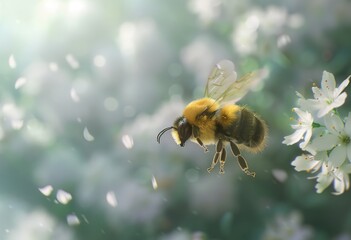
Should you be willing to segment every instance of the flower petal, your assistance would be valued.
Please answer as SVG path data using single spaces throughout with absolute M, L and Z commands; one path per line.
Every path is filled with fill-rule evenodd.
M 291 165 L 294 166 L 296 171 L 309 171 L 313 169 L 319 162 L 320 161 L 315 161 L 311 155 L 307 155 L 303 154 L 303 155 L 296 157 L 294 161 L 292 161 Z
M 312 136 L 312 129 L 308 129 L 306 132 L 304 139 L 304 141 L 299 144 L 301 145 L 299 145 L 301 149 L 305 149 L 305 148 L 309 142 Z
M 346 174 L 344 176 L 345 185 L 345 189 L 348 190 L 350 187 L 350 181 L 349 176 L 350 175 Z
M 301 109 L 297 108 L 293 108 L 293 109 L 299 117 L 302 122 L 308 125 L 312 125 L 313 121 L 313 118 L 311 114 L 307 111 L 302 111 Z
M 345 164 L 341 167 L 342 171 L 346 174 L 350 174 L 351 172 L 351 164 L 350 163 L 346 163 L 348 164 Z
M 331 150 L 337 143 L 339 139 L 338 140 L 338 136 L 331 134 L 325 134 L 325 135 L 318 137 L 313 140 L 311 144 L 313 149 L 317 151 L 324 151 Z
M 348 116 L 345 120 L 345 127 L 344 129 L 346 134 L 350 137 L 351 137 L 351 114 L 350 112 Z
M 339 87 L 334 90 L 334 97 L 338 96 L 348 85 L 350 80 L 349 80 L 351 76 L 351 75 L 343 81 L 339 86 Z
M 305 129 L 297 129 L 294 133 L 288 136 L 286 136 L 284 137 L 284 141 L 282 143 L 287 145 L 291 145 L 301 140 L 304 133 L 305 133 Z
M 326 126 L 329 131 L 334 134 L 339 135 L 343 132 L 344 132 L 344 124 L 343 122 L 338 115 L 334 114 L 329 114 L 324 117 L 325 123 Z
M 334 107 L 333 105 L 329 104 L 325 104 L 318 109 L 320 109 L 318 113 L 318 117 L 320 118 L 324 116 L 330 112 Z
M 325 174 L 319 173 L 321 174 L 318 174 L 317 182 L 318 182 L 315 187 L 316 187 L 317 191 L 317 193 L 321 193 L 330 185 L 333 180 L 333 176 L 332 178 L 329 174 Z
M 297 104 L 299 105 L 302 110 L 312 112 L 317 110 L 319 109 L 318 105 L 321 103 L 318 100 L 314 99 L 303 99 L 301 98 L 297 100 Z
M 328 98 L 332 98 L 336 83 L 335 80 L 334 75 L 332 73 L 325 71 L 323 73 L 321 84 L 322 91 L 325 93 L 327 93 Z
M 351 144 L 348 144 L 347 147 L 347 157 L 350 163 L 351 161 Z
M 343 164 L 346 159 L 346 150 L 347 150 L 345 146 L 341 145 L 336 147 L 332 150 L 332 151 L 329 156 L 329 161 L 333 167 L 339 167 Z
M 312 87 L 312 91 L 314 94 L 314 96 L 315 100 L 320 101 L 322 99 L 324 99 L 328 97 L 325 94 L 320 88 L 316 87 Z
M 330 104 L 334 107 L 332 108 L 337 108 L 344 104 L 344 103 L 346 99 L 347 95 L 345 92 L 343 93 L 334 99 L 332 104 Z
M 339 195 L 343 193 L 345 189 L 345 182 L 343 178 L 343 176 L 339 176 L 335 178 L 334 179 L 334 186 L 335 192 L 332 193 L 335 195 Z

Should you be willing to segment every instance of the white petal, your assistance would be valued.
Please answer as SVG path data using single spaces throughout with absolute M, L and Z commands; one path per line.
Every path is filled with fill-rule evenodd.
M 342 168 L 336 171 L 335 170 L 334 185 L 334 190 L 335 188 L 336 192 L 332 194 L 338 195 L 342 194 L 345 190 L 349 189 L 350 184 L 349 179 L 349 178 L 348 174 L 343 171 L 343 166 Z
M 351 161 L 351 144 L 348 144 L 347 147 L 347 157 L 350 163 Z
M 328 156 L 327 151 L 319 151 L 321 152 L 317 152 L 314 157 L 314 159 L 325 162 L 326 161 L 328 160 Z
M 328 93 L 328 97 L 332 97 L 333 91 L 334 93 L 335 86 L 336 84 L 335 79 L 333 74 L 326 71 L 324 71 L 323 74 L 321 83 L 321 87 L 323 91 L 323 92 Z
M 330 111 L 335 107 L 329 104 L 325 104 L 322 106 L 321 104 L 320 109 L 318 113 L 318 117 L 320 118 L 324 116 L 330 112 Z
M 325 134 L 325 135 L 318 137 L 313 140 L 311 144 L 313 149 L 317 151 L 326 151 L 332 149 L 337 143 L 339 139 L 338 140 L 338 136 L 331 134 Z
M 294 161 L 290 164 L 293 166 L 294 166 L 296 171 L 309 171 L 313 169 L 318 163 L 318 161 L 312 160 L 314 159 L 310 156 L 303 154 L 303 155 L 296 157 Z
M 329 160 L 332 166 L 335 167 L 339 167 L 343 164 L 346 159 L 346 147 L 342 145 L 340 146 L 338 146 L 333 149 L 329 156 Z
M 132 136 L 127 134 L 125 134 L 121 137 L 123 138 L 121 139 L 123 144 L 125 148 L 130 149 L 132 149 L 134 145 L 134 141 Z
M 47 186 L 40 188 L 39 189 L 39 190 L 43 195 L 48 196 L 52 193 L 53 189 L 54 188 L 50 185 L 47 185 Z
M 13 54 L 11 54 L 8 61 L 10 68 L 14 69 L 15 67 L 16 69 L 16 64 L 17 66 L 16 61 L 14 57 Z
M 350 182 L 349 177 L 346 173 L 344 176 L 345 185 L 345 189 L 348 190 L 350 187 Z
M 79 68 L 80 64 L 79 63 L 76 59 L 72 54 L 67 54 L 66 56 L 66 60 L 70 66 L 71 68 L 75 69 Z
M 93 135 L 92 136 L 88 129 L 86 126 L 83 131 L 83 135 L 85 140 L 88 141 L 94 141 L 94 139 L 95 139 Z
M 153 175 L 151 180 L 153 189 L 156 190 L 158 188 L 158 184 L 156 179 L 154 175 Z
M 341 92 L 347 87 L 349 83 L 349 79 L 351 76 L 351 74 L 349 77 L 342 82 L 339 86 L 339 87 L 334 90 L 334 97 L 338 96 L 338 94 L 339 96 Z
M 298 107 L 299 105 L 302 110 L 312 111 L 310 110 L 315 110 L 315 104 L 316 106 L 315 102 L 318 100 L 312 99 L 307 99 L 307 100 L 303 98 L 301 98 L 297 100 Z
M 333 179 L 329 174 L 319 174 L 318 177 L 317 182 L 318 182 L 315 187 L 316 187 L 317 191 L 317 193 L 322 193 L 325 189 L 326 188 L 330 185 Z
M 115 193 L 113 191 L 109 191 L 106 195 L 106 200 L 110 206 L 115 207 L 118 205 L 117 199 Z
M 304 146 L 302 150 L 306 151 L 312 154 L 313 155 L 317 154 L 318 152 L 312 144 L 306 144 L 308 145 Z M 300 147 L 301 149 L 301 146 Z
M 22 77 L 21 77 L 17 79 L 15 83 L 15 89 L 19 89 L 20 88 L 24 85 L 26 84 L 27 80 L 26 78 Z
M 349 163 L 345 164 L 341 167 L 341 169 L 345 174 L 350 174 L 351 172 L 351 164 Z
M 332 194 L 337 195 L 339 195 L 343 193 L 345 189 L 345 181 L 344 183 L 343 178 L 339 179 L 340 178 L 335 178 L 334 181 L 334 186 L 335 192 Z
M 299 129 L 297 130 L 292 134 L 288 136 L 286 136 L 284 137 L 284 141 L 282 143 L 287 145 L 291 145 L 301 140 L 304 133 L 305 133 L 305 129 Z
M 345 92 L 343 93 L 334 99 L 332 104 L 330 104 L 334 107 L 333 108 L 341 107 L 340 106 L 344 104 L 344 103 L 346 99 L 347 95 Z
M 72 87 L 70 93 L 71 98 L 75 103 L 76 101 L 76 103 L 80 101 L 80 98 L 76 90 L 74 90 L 76 89 Z
M 346 133 L 350 138 L 351 136 L 351 114 L 350 112 L 348 116 L 345 120 L 345 127 L 344 129 Z
M 303 95 L 300 93 L 296 91 L 297 92 L 295 92 L 298 97 L 302 99 L 305 99 Z
M 299 144 L 301 145 L 299 145 L 301 149 L 304 149 L 306 147 L 310 140 L 312 135 L 312 129 L 308 129 L 306 132 L 304 139 L 304 141 Z
M 63 190 L 60 189 L 57 191 L 56 198 L 57 199 L 59 203 L 64 204 L 64 205 L 69 203 L 72 199 L 72 195 L 69 193 Z
M 344 131 L 344 124 L 343 122 L 338 115 L 333 114 L 329 114 L 324 117 L 325 121 L 325 124 L 327 128 L 330 132 L 334 134 L 339 135 Z
M 322 99 L 325 99 L 327 96 L 325 94 L 320 88 L 316 87 L 312 87 L 312 91 L 314 94 L 314 98 L 319 101 Z
M 313 120 L 312 116 L 309 112 L 300 110 L 299 108 L 295 108 L 292 110 L 294 110 L 301 120 L 303 122 L 308 124 L 312 124 Z
M 73 213 L 68 215 L 67 214 L 66 220 L 67 218 L 67 222 L 69 226 L 75 226 L 80 224 L 80 221 L 77 215 Z

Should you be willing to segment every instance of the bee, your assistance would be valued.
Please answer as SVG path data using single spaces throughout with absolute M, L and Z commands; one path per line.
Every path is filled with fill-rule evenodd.
M 220 163 L 220 173 L 224 174 L 224 167 L 227 155 L 225 147 L 229 144 L 232 154 L 236 157 L 241 170 L 249 176 L 255 177 L 256 173 L 250 170 L 247 161 L 241 154 L 241 149 L 256 153 L 264 149 L 268 131 L 266 123 L 257 114 L 250 110 L 245 106 L 241 106 L 234 104 L 239 100 L 249 91 L 259 78 L 259 71 L 249 73 L 238 79 L 235 71 L 234 64 L 228 60 L 222 60 L 214 67 L 209 76 L 206 84 L 204 98 L 192 101 L 183 109 L 183 114 L 174 121 L 173 126 L 168 127 L 159 132 L 157 139 L 159 144 L 163 134 L 169 130 L 171 130 L 172 137 L 177 144 L 183 147 L 187 140 L 194 142 L 201 146 L 208 153 L 207 145 L 215 144 L 216 153 L 214 155 L 211 165 L 207 170 L 211 172 L 219 161 Z

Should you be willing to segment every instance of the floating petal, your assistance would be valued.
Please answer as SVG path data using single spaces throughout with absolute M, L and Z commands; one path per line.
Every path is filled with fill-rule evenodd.
M 156 190 L 158 188 L 158 184 L 156 180 L 155 175 L 154 177 L 153 175 L 151 180 L 153 189 Z
M 44 195 L 47 196 L 51 195 L 52 191 L 53 191 L 53 187 L 51 185 L 47 185 L 47 186 L 40 188 L 39 187 L 39 191 Z
M 11 69 L 12 67 L 12 69 L 16 68 L 17 64 L 16 65 L 16 61 L 13 55 L 10 55 L 8 62 Z
M 128 149 L 131 149 L 133 147 L 134 143 L 133 138 L 129 135 L 123 135 L 122 138 L 122 142 L 124 146 Z
M 24 85 L 26 84 L 27 80 L 27 79 L 22 77 L 18 79 L 17 80 L 15 84 L 15 89 L 19 89 L 20 88 Z
M 282 183 L 286 181 L 288 176 L 286 171 L 285 171 L 281 169 L 273 169 L 272 172 L 272 174 L 276 180 Z
M 71 68 L 75 69 L 79 68 L 80 64 L 79 63 L 72 54 L 68 54 L 67 56 L 66 54 L 66 60 L 70 66 Z
M 57 199 L 59 203 L 64 204 L 64 205 L 69 203 L 72 199 L 72 195 L 69 193 L 65 191 L 60 189 L 60 190 L 57 191 L 56 198 Z
M 72 214 L 67 215 L 67 222 L 69 226 L 76 226 L 80 224 L 80 220 L 79 219 L 76 215 L 77 214 L 72 213 Z
M 106 195 L 106 200 L 110 206 L 115 207 L 119 204 L 118 203 L 115 195 L 113 191 L 109 191 Z
M 84 139 L 87 141 L 94 141 L 94 136 L 92 136 L 87 128 L 88 127 L 85 127 L 83 133 Z
M 52 62 L 50 63 L 49 64 L 49 69 L 54 72 L 56 72 L 58 69 L 59 68 L 57 63 L 53 62 Z
M 94 64 L 96 67 L 100 67 L 100 68 L 105 66 L 106 62 L 106 61 L 105 57 L 101 55 L 98 55 L 94 57 Z
M 72 87 L 70 93 L 71 99 L 75 102 L 79 102 L 80 100 L 80 99 L 75 89 L 73 88 Z
M 107 97 L 104 101 L 104 106 L 106 110 L 111 112 L 115 111 L 118 107 L 118 102 L 115 98 L 111 97 Z

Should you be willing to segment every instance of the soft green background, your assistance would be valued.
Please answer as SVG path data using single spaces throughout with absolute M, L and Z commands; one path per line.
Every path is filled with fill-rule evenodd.
M 186 0 L 106 0 L 102 1 L 74 0 L 67 1 L 53 0 L 0 0 L 0 239 L 10 240 L 73 239 L 153 239 L 172 240 L 195 239 L 351 239 L 351 199 L 349 190 L 340 196 L 334 196 L 330 187 L 322 195 L 315 192 L 315 179 L 307 179 L 311 174 L 296 172 L 290 163 L 300 152 L 297 146 L 288 147 L 281 144 L 283 137 L 291 133 L 290 118 L 295 116 L 290 109 L 296 105 L 295 90 L 311 98 L 311 86 L 319 83 L 323 70 L 333 72 L 338 84 L 351 73 L 351 2 L 346 0 L 278 1 Z M 201 148 L 189 142 L 183 149 L 174 143 L 169 133 L 163 136 L 161 146 L 156 141 L 156 134 L 165 127 L 170 126 L 188 102 L 202 96 L 207 75 L 215 63 L 224 58 L 234 60 L 239 75 L 264 66 L 270 73 L 255 92 L 251 92 L 239 103 L 247 105 L 266 120 L 270 130 L 268 145 L 263 153 L 256 155 L 243 153 L 257 175 L 255 179 L 243 175 L 232 155 L 227 159 L 225 175 L 218 175 L 218 167 L 209 175 L 206 170 L 212 160 L 213 146 L 206 155 Z M 72 199 L 66 203 L 60 198 L 60 190 L 69 193 Z M 38 190 L 46 186 L 52 186 L 52 192 L 46 196 Z M 348 98 L 340 113 L 346 114 L 351 108 Z

